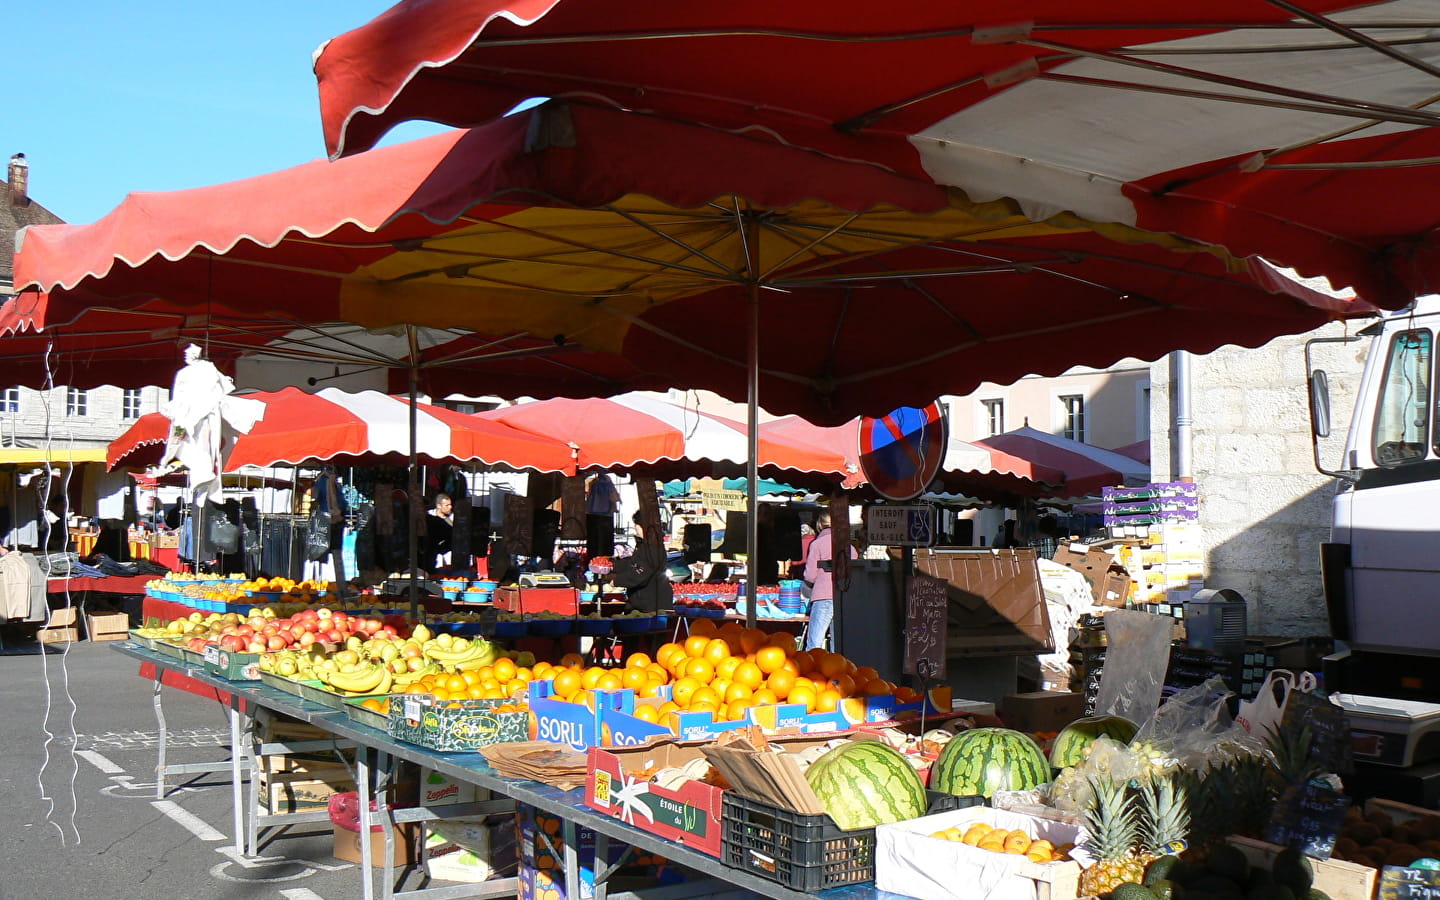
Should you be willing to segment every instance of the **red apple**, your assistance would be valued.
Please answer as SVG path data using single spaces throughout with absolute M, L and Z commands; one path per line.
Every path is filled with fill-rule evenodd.
M 298 644 L 303 648 L 307 648 L 313 645 L 316 641 L 316 634 L 302 629 L 297 636 Z
M 261 653 L 266 652 L 267 646 L 265 643 L 259 640 L 251 640 L 246 646 L 246 651 L 252 653 Z
M 219 643 L 220 647 L 225 650 L 231 652 L 240 652 L 245 647 L 245 642 L 236 635 L 230 634 L 222 637 Z
M 283 649 L 288 646 L 286 641 L 277 634 L 269 636 L 266 645 L 267 649 L 272 651 Z

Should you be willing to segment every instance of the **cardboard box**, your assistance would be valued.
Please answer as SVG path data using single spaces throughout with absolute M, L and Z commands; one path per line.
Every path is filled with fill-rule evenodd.
M 262 814 L 280 814 L 328 809 L 330 797 L 337 792 L 354 791 L 356 787 L 347 770 L 337 765 L 327 772 L 287 773 L 260 776 L 259 793 L 259 804 Z
M 432 769 L 422 767 L 420 781 L 419 804 L 423 807 L 442 806 L 478 802 L 482 797 L 482 790 L 476 785 L 458 780 Z M 483 792 L 485 800 L 489 798 L 488 790 Z
M 332 737 L 331 733 L 325 729 L 264 708 L 256 709 L 257 732 L 262 742 L 296 742 L 328 739 Z
M 411 865 L 418 857 L 416 845 L 420 831 L 419 823 L 401 823 L 390 827 L 394 836 L 393 865 L 398 866 Z M 341 860 L 358 864 L 362 862 L 361 834 L 338 825 L 332 825 L 334 846 L 333 855 Z M 384 831 L 372 831 L 369 835 L 372 867 L 382 867 L 384 863 Z
M 128 638 L 129 618 L 124 612 L 103 612 L 86 615 L 86 631 L 90 641 L 109 641 L 122 640 Z
M 152 534 L 149 538 L 149 542 L 152 549 L 179 548 L 179 533 L 165 533 L 163 534 Z
M 269 754 L 258 757 L 259 770 L 262 775 L 276 775 L 281 774 L 304 775 L 311 778 L 328 777 L 333 774 L 337 767 L 344 768 L 334 752 L 316 752 L 285 754 Z M 342 751 L 346 759 L 353 762 L 355 751 L 347 749 Z
M 493 607 L 501 611 L 527 613 L 552 612 L 570 616 L 579 615 L 579 592 L 572 588 L 521 588 L 514 586 L 503 586 L 494 591 L 492 597 Z
M 950 658 L 1049 653 L 1055 649 L 1034 549 L 992 550 L 931 548 L 914 551 L 915 570 L 947 581 L 947 653 Z M 899 550 L 891 550 L 892 558 L 899 560 Z
M 1066 544 L 1058 548 L 1053 561 L 1079 572 L 1090 584 L 1096 605 L 1111 607 L 1124 607 L 1129 592 L 1130 573 L 1116 561 L 1115 557 L 1109 550 L 1095 546 L 1079 544 Z
M 518 860 L 516 895 L 521 898 L 551 898 L 555 900 L 585 900 L 594 896 L 596 869 L 608 869 L 624 859 L 626 863 L 608 880 L 611 890 L 635 890 L 681 883 L 685 876 L 681 871 L 657 855 L 631 851 L 629 846 L 617 840 L 610 840 L 607 858 L 597 861 L 596 832 L 580 825 L 576 830 L 576 852 L 579 868 L 579 897 L 567 897 L 566 878 L 564 867 L 565 847 L 560 817 L 517 802 L 516 825 Z
M 585 801 L 588 806 L 641 829 L 677 843 L 717 857 L 721 855 L 722 833 L 722 792 L 719 787 L 696 781 L 687 781 L 672 790 L 647 781 L 635 779 L 631 772 L 642 769 L 680 767 L 693 760 L 704 758 L 699 745 L 665 742 L 657 745 L 616 748 L 592 748 L 588 755 L 588 773 Z
M 1375 886 L 1378 875 L 1377 870 L 1368 866 L 1342 860 L 1308 858 L 1314 873 L 1313 888 L 1323 892 L 1334 900 L 1370 900 L 1375 894 Z M 1225 841 L 1242 851 L 1251 865 L 1269 869 L 1274 859 L 1283 848 L 1277 845 L 1241 836 L 1228 836 Z
M 1084 695 L 1079 693 L 1041 691 L 1008 695 L 1001 701 L 1001 717 L 1011 729 L 1027 732 L 1055 732 L 1084 715 Z
M 1005 867 L 996 866 L 996 853 L 954 841 L 930 837 L 933 832 L 954 826 L 964 830 L 972 823 L 982 822 L 998 827 L 1021 830 L 1034 839 L 1044 838 L 1057 845 L 1080 840 L 1081 828 L 1076 825 L 983 806 L 957 810 L 876 827 L 876 856 L 875 887 L 882 891 L 935 900 L 968 900 L 979 897 L 1032 897 L 1036 900 L 1072 900 L 1077 894 L 1082 864 L 1091 860 L 1035 863 L 1023 857 L 1005 861 Z
M 42 644 L 61 643 L 70 643 L 80 641 L 79 628 L 73 627 L 47 628 L 40 629 L 37 634 L 38 639 Z
M 61 608 L 50 609 L 45 628 L 55 628 L 78 625 L 78 609 L 74 605 Z

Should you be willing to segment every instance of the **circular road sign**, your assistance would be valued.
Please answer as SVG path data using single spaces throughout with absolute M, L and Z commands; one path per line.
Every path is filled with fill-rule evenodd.
M 924 492 L 937 475 L 944 458 L 948 440 L 948 423 L 942 407 L 937 401 L 923 408 L 901 407 L 880 418 L 861 417 L 859 424 L 860 463 L 863 475 L 881 496 L 896 501 L 910 500 Z

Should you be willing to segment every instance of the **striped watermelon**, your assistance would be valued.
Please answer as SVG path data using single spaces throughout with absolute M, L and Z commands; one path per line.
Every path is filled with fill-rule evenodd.
M 946 745 L 931 770 L 930 788 L 957 796 L 978 795 L 990 797 L 997 791 L 1031 789 L 1051 780 L 1051 768 L 1043 753 L 1033 739 L 1021 732 L 1000 728 L 979 728 L 960 732 Z
M 830 750 L 813 763 L 806 771 L 807 781 L 827 813 L 844 830 L 871 828 L 881 824 L 919 817 L 925 814 L 927 807 L 925 788 L 914 768 L 898 751 L 879 740 L 855 740 Z
M 1122 744 L 1128 744 L 1134 737 L 1138 729 L 1135 723 L 1121 716 L 1104 715 L 1081 718 L 1066 726 L 1057 736 L 1050 752 L 1050 762 L 1056 769 L 1077 765 L 1086 758 L 1086 750 L 1098 736 L 1104 735 Z

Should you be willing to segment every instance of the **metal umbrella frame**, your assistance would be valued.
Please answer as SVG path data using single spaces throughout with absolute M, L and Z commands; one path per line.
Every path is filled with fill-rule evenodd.
M 975 203 L 938 185 L 755 137 L 598 108 L 548 104 L 489 125 L 210 188 L 131 198 L 95 225 L 26 228 L 16 258 L 17 305 L 34 304 L 43 293 L 49 319 L 62 322 L 91 307 L 141 308 L 157 299 L 202 318 L 217 306 L 296 323 L 352 322 L 370 329 L 407 327 L 410 360 L 423 358 L 415 328 L 459 329 L 550 342 L 546 354 L 582 349 L 606 360 L 623 359 L 649 387 L 683 385 L 747 398 L 749 505 L 754 508 L 762 378 L 768 410 L 799 412 L 821 423 L 971 389 L 977 383 L 1188 348 L 1203 352 L 1225 343 L 1255 344 L 1340 317 L 1371 313 L 1368 304 L 1325 296 L 1212 247 L 1121 226 L 1096 226 L 1065 213 L 1034 222 L 1008 202 Z M 759 334 L 789 331 L 816 337 L 760 347 Z M 409 367 L 410 393 L 418 390 L 419 368 Z M 747 546 L 757 546 L 757 525 L 752 516 Z
M 1231 0 L 1162 4 L 1131 0 L 1100 0 L 1082 5 L 1036 0 L 991 4 L 936 4 L 925 0 L 764 3 L 757 0 L 707 0 L 636 7 L 618 0 L 404 0 L 373 21 L 330 40 L 317 52 L 316 69 L 327 148 L 336 157 L 363 151 L 401 120 L 422 119 L 469 127 L 498 117 L 521 101 L 539 96 L 632 109 L 724 129 L 764 131 L 780 140 L 960 188 L 974 199 L 1012 198 L 1035 219 L 1065 208 L 1094 221 L 1113 221 L 1197 238 L 1332 279 L 1386 308 L 1402 307 L 1440 281 L 1440 244 L 1435 240 L 1440 179 L 1425 176 L 1440 168 L 1440 45 L 1430 0 Z

